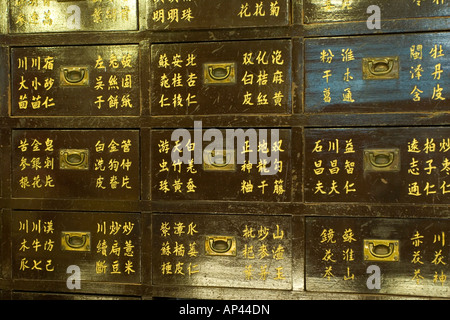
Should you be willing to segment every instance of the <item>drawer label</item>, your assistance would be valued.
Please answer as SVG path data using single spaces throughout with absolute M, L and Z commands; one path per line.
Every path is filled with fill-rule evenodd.
M 290 197 L 290 187 L 291 183 L 289 179 L 290 129 L 203 129 L 201 127 L 196 130 L 178 129 L 174 131 L 164 130 L 152 130 L 152 136 L 154 148 L 152 154 L 152 181 L 153 199 L 192 200 L 213 200 L 288 201 Z M 214 142 L 210 142 L 214 136 Z
M 153 284 L 175 284 L 238 287 L 289 289 L 292 285 L 292 266 L 290 217 L 286 216 L 271 217 L 267 216 L 257 216 L 253 217 L 241 215 L 204 215 L 156 214 L 153 218 L 154 260 L 153 265 Z
M 64 280 L 69 277 L 66 269 L 71 266 L 78 266 L 82 288 L 83 281 L 114 281 L 130 283 L 140 283 L 140 226 L 138 214 L 107 213 L 33 212 L 13 211 L 12 218 L 13 278 L 18 279 Z
M 136 116 L 140 114 L 139 91 L 140 93 L 138 46 L 134 45 L 126 46 L 59 47 L 12 48 L 12 116 Z
M 448 296 L 447 288 L 449 272 L 448 239 L 450 228 L 447 220 L 433 219 L 393 219 L 370 218 L 306 217 L 306 286 L 309 291 L 323 291 L 332 290 L 338 292 L 375 293 L 438 296 Z
M 305 185 L 305 198 L 307 202 L 322 202 L 327 201 L 350 202 L 405 203 L 436 203 L 441 204 L 450 202 L 450 131 L 446 128 L 439 127 L 435 128 L 378 128 L 356 129 L 306 129 L 306 153 L 311 155 L 306 158 Z
M 150 29 L 162 30 L 183 29 L 199 29 L 226 28 L 268 26 L 282 26 L 289 24 L 289 1 L 285 0 L 273 0 L 251 1 L 245 2 L 233 0 L 224 1 L 194 0 L 175 1 L 153 0 L 148 3 L 150 8 L 148 17 Z
M 126 200 L 139 199 L 139 140 L 137 131 L 110 131 L 56 130 L 52 131 L 40 130 L 13 130 L 13 176 L 13 197 L 20 198 L 83 198 L 87 199 L 111 197 L 111 200 L 116 199 Z
M 151 111 L 153 115 L 185 114 L 220 114 L 253 113 L 291 113 L 291 42 L 287 40 L 263 41 L 231 42 L 183 44 L 170 44 L 152 45 L 152 54 Z
M 450 99 L 448 70 L 450 66 L 448 53 L 450 46 L 447 33 L 430 33 L 428 34 L 391 35 L 367 37 L 349 37 L 322 39 L 306 39 L 305 44 L 305 112 L 363 112 L 376 113 L 385 112 L 449 111 L 447 100 Z M 396 46 L 389 45 L 396 42 Z
M 39 0 L 28 1 L 22 0 L 9 0 L 10 18 L 10 29 L 12 33 L 58 32 L 67 31 L 100 31 L 123 30 L 137 30 L 137 15 L 138 9 L 136 0 L 126 0 L 104 1 L 91 0 L 81 1 Z

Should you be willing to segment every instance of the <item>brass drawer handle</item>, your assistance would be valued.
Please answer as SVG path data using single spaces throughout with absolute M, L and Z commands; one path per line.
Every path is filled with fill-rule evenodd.
M 370 73 L 371 73 L 376 76 L 378 76 L 385 75 L 393 71 L 392 70 L 394 65 L 394 61 L 391 59 L 384 58 L 382 59 L 369 61 L 368 64 Z
M 364 151 L 364 171 L 398 171 L 400 168 L 400 154 L 399 149 L 369 149 Z
M 88 85 L 89 81 L 89 72 L 87 67 L 62 67 L 60 72 L 61 84 L 64 86 L 84 86 Z
M 204 77 L 205 75 L 204 82 L 207 84 L 226 84 L 235 83 L 235 63 L 208 63 L 204 65 Z
M 229 77 L 231 73 L 231 66 L 229 65 L 225 65 L 227 66 L 210 66 L 208 67 L 209 77 L 217 81 L 222 81 Z
M 364 240 L 364 259 L 368 261 L 399 261 L 399 240 Z
M 236 241 L 234 237 L 228 236 L 206 236 L 205 243 L 205 254 L 213 256 L 236 256 Z
M 368 58 L 363 58 L 363 79 L 398 79 L 399 75 L 399 56 L 393 57 Z
M 61 241 L 62 239 L 61 247 L 63 251 L 90 251 L 90 232 L 62 232 Z
M 86 149 L 61 149 L 60 152 L 60 169 L 88 170 L 88 157 L 89 151 Z
M 203 169 L 206 171 L 235 171 L 236 168 L 234 160 L 234 150 L 213 150 L 211 151 L 205 150 L 204 153 Z M 215 162 L 215 157 L 222 157 L 222 163 Z
M 369 156 L 369 160 L 372 166 L 381 168 L 386 167 L 392 164 L 394 160 L 394 153 L 392 152 L 387 153 L 389 154 L 382 153 L 376 154 L 370 151 Z

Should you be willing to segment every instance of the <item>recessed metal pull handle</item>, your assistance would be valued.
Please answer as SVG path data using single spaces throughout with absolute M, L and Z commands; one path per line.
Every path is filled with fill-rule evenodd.
M 65 169 L 84 170 L 88 170 L 88 157 L 89 153 L 88 149 L 60 149 L 60 169 Z
M 399 75 L 399 56 L 391 57 L 367 58 L 363 58 L 363 79 L 398 79 Z
M 228 236 L 206 236 L 205 243 L 205 254 L 213 256 L 236 256 L 236 241 L 234 237 Z
M 213 67 L 215 66 L 209 66 L 208 68 L 209 76 L 213 79 L 217 81 L 222 81 L 229 77 L 231 73 L 231 66 L 229 65 L 225 65 L 227 66 L 219 66 Z
M 399 240 L 364 240 L 364 259 L 368 261 L 399 261 Z
M 63 231 L 61 237 L 61 247 L 63 251 L 90 251 L 90 232 L 69 232 Z
M 394 61 L 391 59 L 384 58 L 379 60 L 369 61 L 369 70 L 373 75 L 378 76 L 385 75 L 393 71 Z
M 236 81 L 235 63 L 205 63 L 204 66 L 204 80 L 205 84 L 228 84 L 235 83 Z
M 61 76 L 60 75 L 61 81 L 61 85 L 66 86 L 87 86 L 89 83 L 89 72 L 87 67 L 62 67 L 60 72 Z
M 389 154 L 379 153 L 380 154 L 375 154 L 371 151 L 369 154 L 369 160 L 372 166 L 380 168 L 383 168 L 388 166 L 392 164 L 394 160 L 394 153 L 392 152 L 387 153 Z
M 211 150 L 213 151 L 204 150 L 203 169 L 206 171 L 235 171 L 236 167 L 234 159 L 234 150 Z M 222 161 L 216 161 L 216 158 L 220 158 Z
M 400 154 L 399 149 L 368 149 L 364 151 L 364 171 L 399 171 L 400 167 Z

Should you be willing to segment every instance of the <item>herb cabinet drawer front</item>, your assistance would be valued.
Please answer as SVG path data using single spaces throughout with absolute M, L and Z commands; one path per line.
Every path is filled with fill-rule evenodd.
M 149 11 L 148 21 L 149 23 L 149 29 L 158 30 L 197 29 L 219 29 L 228 28 L 281 26 L 285 26 L 289 24 L 290 3 L 288 0 L 270 1 L 266 0 L 262 1 L 249 1 L 245 3 L 236 0 L 220 1 L 200 0 L 178 1 L 157 1 L 148 1 Z
M 287 290 L 292 289 L 292 241 L 291 216 L 235 215 L 181 214 L 154 214 L 152 219 L 153 233 L 153 285 L 175 285 L 221 287 L 236 287 L 278 289 Z
M 110 213 L 27 211 L 12 211 L 12 252 L 13 258 L 12 271 L 13 279 L 66 281 L 71 274 L 77 273 L 82 287 L 84 282 L 111 282 L 133 284 L 139 284 L 141 279 L 140 252 L 140 215 L 136 213 Z
M 73 1 L 59 0 L 37 0 L 33 1 L 15 0 L 9 0 L 9 12 L 10 16 L 9 28 L 11 33 L 27 33 L 81 31 L 108 31 L 137 30 L 138 26 L 138 7 L 137 0 L 124 0 L 106 1 L 84 0 Z
M 139 200 L 140 196 L 139 157 L 139 131 L 133 130 L 13 130 L 12 137 L 12 197 L 17 198 L 87 199 Z
M 126 296 L 107 295 L 77 294 L 50 293 L 42 292 L 35 292 L 14 291 L 12 294 L 12 300 L 140 300 L 140 297 Z
M 291 162 L 290 164 L 291 129 L 203 129 L 199 128 L 192 130 L 182 129 L 174 130 L 151 130 L 152 150 L 152 200 L 192 200 L 259 201 L 282 202 L 290 201 L 291 187 Z M 213 136 L 216 142 L 210 142 Z
M 447 277 L 450 273 L 449 247 L 448 238 L 450 230 L 450 221 L 445 219 L 400 219 L 366 218 L 306 217 L 306 291 L 320 291 L 391 294 L 421 296 L 449 297 Z
M 45 47 L 17 48 L 11 48 L 12 70 L 12 101 L 11 116 L 139 116 L 140 109 L 139 49 L 137 45 L 117 45 L 110 46 Z
M 418 0 L 390 2 L 386 2 L 381 0 L 371 1 L 341 0 L 327 0 L 323 1 L 317 0 L 303 0 L 304 20 L 304 24 L 329 23 L 358 22 L 362 21 L 366 22 L 372 14 L 378 12 L 371 8 L 371 6 L 378 6 L 382 21 L 390 20 L 422 18 L 445 17 L 450 16 L 450 8 L 445 0 L 440 0 L 428 1 Z M 370 20 L 369 23 L 374 23 Z
M 305 202 L 354 202 L 397 203 L 450 204 L 450 129 L 446 127 L 397 127 L 399 128 L 306 129 L 306 152 L 309 156 L 305 160 Z
M 156 44 L 151 46 L 151 115 L 226 114 L 240 114 L 271 113 L 282 114 L 291 113 L 291 85 L 292 45 L 290 40 L 254 40 L 242 42 L 214 42 L 182 44 Z
M 305 111 L 309 113 L 320 112 L 360 112 L 364 113 L 419 112 L 448 111 L 450 98 L 450 78 L 447 71 L 450 66 L 450 59 L 447 53 L 450 49 L 449 33 L 431 33 L 344 37 L 306 39 L 305 44 Z

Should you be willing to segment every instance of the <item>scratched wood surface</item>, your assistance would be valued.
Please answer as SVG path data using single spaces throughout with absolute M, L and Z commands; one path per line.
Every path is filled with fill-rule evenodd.
M 449 111 L 449 103 L 444 92 L 449 85 L 450 77 L 443 72 L 450 63 L 448 56 L 444 52 L 450 48 L 450 42 L 448 33 L 384 35 L 382 36 L 305 39 L 305 112 L 338 112 L 351 113 L 355 112 L 384 113 L 394 112 Z
M 380 287 L 376 292 L 406 295 L 448 297 L 449 290 L 446 284 L 448 243 L 445 237 L 448 233 L 449 229 L 448 219 L 381 219 L 317 217 L 306 219 L 306 290 L 313 291 L 331 289 L 335 292 L 351 292 L 368 293 L 372 291 L 371 286 L 376 282 L 369 276 L 375 273 L 368 267 L 376 266 L 383 277 L 379 279 Z
M 449 140 L 447 127 L 418 128 L 410 127 L 395 127 L 397 128 L 333 129 L 306 129 L 306 152 L 310 154 L 305 164 L 305 174 L 304 185 L 306 202 L 360 202 L 394 204 L 403 203 L 444 204 L 449 202 Z
M 383 1 L 374 1 L 370 2 L 345 0 L 340 1 L 332 0 L 323 1 L 315 0 L 304 0 L 304 22 L 308 24 L 320 23 L 324 23 L 328 22 L 333 23 L 357 21 L 362 21 L 367 14 L 368 6 L 378 6 L 382 15 L 384 20 L 407 18 L 440 17 L 444 17 L 449 15 L 450 11 L 448 4 L 444 1 L 426 1 L 418 0 L 406 1 L 398 3 L 387 3 Z
M 445 163 L 449 153 L 438 144 L 448 139 L 448 41 L 449 5 L 442 1 L 399 1 L 395 3 L 373 3 L 381 9 L 381 29 L 368 29 L 367 3 L 353 1 L 330 1 L 327 9 L 313 1 L 141 1 L 113 2 L 80 2 L 81 15 L 77 22 L 76 11 L 66 12 L 72 2 L 40 1 L 37 8 L 25 1 L 0 2 L 0 146 L 1 176 L 0 193 L 2 241 L 0 247 L 0 294 L 2 299 L 62 298 L 69 299 L 125 297 L 142 299 L 167 298 L 240 299 L 347 299 L 448 298 L 446 241 L 442 252 L 446 265 L 432 263 L 438 243 L 433 243 L 435 236 L 447 236 L 448 200 Z M 271 191 L 269 199 L 241 194 L 241 180 L 256 182 L 257 175 L 230 179 L 226 174 L 206 175 L 199 181 L 205 193 L 170 195 L 160 190 L 162 180 L 157 134 L 170 132 L 178 128 L 194 129 L 194 121 L 202 121 L 203 128 L 279 129 L 289 135 L 288 165 L 283 167 L 283 180 L 287 181 L 286 194 L 281 197 Z M 92 270 L 95 258 L 101 255 L 95 246 L 89 253 L 71 252 L 56 250 L 52 259 L 59 259 L 58 273 L 53 277 L 38 270 L 46 258 L 39 249 L 28 260 L 26 275 L 20 275 L 20 263 L 27 253 L 19 250 L 25 236 L 18 229 L 22 221 L 50 217 L 56 222 L 55 245 L 60 245 L 62 231 L 88 231 L 97 235 L 99 219 L 125 216 L 139 220 L 140 268 L 129 282 L 123 275 L 101 275 Z M 242 109 L 245 93 L 251 93 L 255 103 L 259 92 L 271 99 L 257 81 L 253 93 L 244 82 L 245 70 L 238 65 L 235 87 L 203 86 L 196 93 L 161 87 L 162 68 L 158 68 L 160 53 L 166 53 L 171 62 L 176 54 L 196 54 L 202 63 L 241 63 L 250 49 L 255 56 L 250 74 L 257 80 L 262 73 L 257 67 L 258 51 L 271 58 L 260 63 L 272 63 L 271 72 L 278 71 L 271 54 L 280 49 L 285 63 L 279 70 L 286 74 L 281 91 L 285 98 L 280 108 Z M 99 163 L 90 158 L 88 171 L 61 170 L 41 172 L 26 166 L 30 188 L 20 188 L 22 151 L 18 147 L 21 139 L 36 137 L 43 143 L 48 137 L 43 131 L 61 140 L 57 148 L 86 149 L 93 155 L 98 134 L 123 141 L 127 132 L 136 147 L 132 157 L 131 191 L 111 190 L 101 193 L 94 190 L 100 176 L 105 187 L 115 183 L 114 174 L 102 176 Z M 93 88 L 103 74 L 91 73 L 89 90 L 63 89 L 60 74 L 23 73 L 23 57 L 58 53 L 57 67 L 94 67 L 99 54 L 108 52 L 108 68 L 112 54 L 121 48 L 131 48 L 137 60 L 132 79 L 135 91 L 119 92 L 134 97 L 136 108 L 120 114 L 98 109 L 94 102 L 102 95 Z M 402 245 L 400 263 L 382 262 L 381 274 L 386 280 L 380 289 L 371 290 L 365 286 L 367 262 L 362 261 L 361 242 L 355 248 L 355 280 L 341 280 L 348 271 L 345 264 L 333 268 L 340 280 L 324 278 L 324 253 L 317 234 L 322 228 L 344 231 L 350 227 L 359 233 L 358 242 L 367 236 L 398 239 Z M 162 256 L 161 222 L 195 222 L 201 227 L 194 241 L 202 244 L 197 261 L 192 257 Z M 257 227 L 267 225 L 274 233 L 277 225 L 285 227 L 285 260 L 251 258 L 249 248 L 258 241 L 241 238 L 245 225 Z M 392 80 L 364 80 L 362 74 L 362 58 L 399 57 L 399 78 Z M 400 149 L 400 171 L 386 172 L 364 171 L 364 149 Z M 53 99 L 60 109 L 19 109 L 19 101 L 44 96 L 35 78 L 41 76 L 55 78 Z M 205 256 L 205 236 L 229 236 L 238 238 L 237 257 Z M 410 232 L 423 229 L 424 281 L 416 282 Z M 180 93 L 207 97 L 199 108 L 160 109 L 160 101 L 174 103 L 173 96 Z M 77 263 L 86 271 L 81 288 L 75 292 L 66 287 L 63 266 Z M 356 164 L 357 181 L 346 180 L 345 159 Z M 200 265 L 205 277 L 189 278 L 186 273 L 189 263 Z M 325 70 L 330 70 L 331 103 L 324 103 Z M 60 189 L 42 191 L 47 175 L 59 180 Z M 327 179 L 322 181 L 314 171 L 319 160 L 326 166 Z M 407 153 L 407 145 L 415 137 L 421 146 L 421 153 Z M 327 154 L 323 159 L 312 151 L 321 138 Z M 348 139 L 355 143 L 356 153 L 343 158 Z M 384 166 L 390 154 L 374 153 L 376 164 Z M 261 280 L 263 260 L 271 270 L 271 279 Z M 437 150 L 433 153 L 425 153 L 426 140 L 434 139 Z M 319 180 L 327 185 L 326 195 L 314 194 Z M 352 48 L 355 60 L 342 61 L 344 50 Z M 337 138 L 342 149 L 337 158 L 330 153 Z M 334 54 L 333 63 L 321 62 L 321 52 Z M 414 60 L 410 49 L 422 47 L 422 59 Z M 333 171 L 334 159 L 339 166 L 341 177 L 334 179 Z M 33 241 L 42 237 L 42 233 L 26 239 L 31 253 Z M 172 82 L 177 71 L 173 68 L 165 74 Z M 332 192 L 333 180 L 339 187 L 340 197 Z M 39 157 L 30 148 L 27 162 Z M 19 90 L 23 76 L 29 91 Z M 162 274 L 164 262 L 167 270 L 184 274 Z M 182 242 L 172 233 L 170 245 Z M 105 96 L 112 93 L 105 81 Z M 416 177 L 416 160 L 421 176 Z M 335 257 L 342 259 L 341 252 L 336 250 Z M 172 181 L 183 178 L 173 174 Z M 198 83 L 204 83 L 199 71 Z M 182 75 L 188 79 L 187 68 Z M 407 195 L 419 191 L 421 195 Z
M 11 115 L 20 117 L 33 116 L 134 116 L 140 116 L 139 45 L 123 46 L 76 46 L 54 47 L 16 48 L 11 49 L 12 88 L 18 88 L 12 91 L 12 102 Z M 79 96 L 86 97 L 80 102 Z

